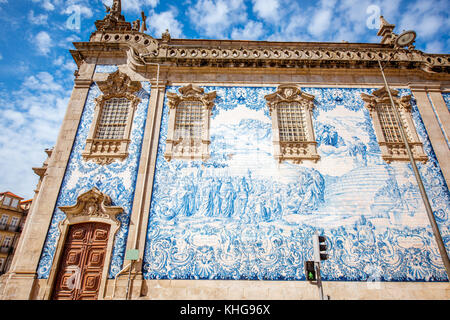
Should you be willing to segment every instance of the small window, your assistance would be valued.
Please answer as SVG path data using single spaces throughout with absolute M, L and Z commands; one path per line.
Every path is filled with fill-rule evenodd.
M 286 160 L 297 164 L 307 160 L 311 160 L 317 162 L 320 158 L 317 152 L 314 130 L 312 123 L 312 111 L 314 108 L 314 96 L 304 93 L 294 84 L 287 84 L 279 86 L 276 92 L 265 96 L 272 120 L 274 156 L 279 162 Z
M 0 273 L 3 272 L 4 265 L 5 263 L 5 259 L 4 258 L 0 258 Z
M 95 139 L 123 139 L 127 122 L 128 115 L 130 106 L 130 101 L 125 98 L 112 98 L 106 102 L 102 110 L 96 134 Z
M 6 225 L 9 219 L 9 216 L 7 215 L 2 215 L 1 219 L 0 220 L 0 225 Z
M 20 219 L 18 217 L 14 217 L 11 219 L 11 223 L 10 223 L 12 227 L 16 227 L 19 223 Z
M 279 132 L 280 136 L 280 141 L 285 142 L 302 142 L 307 141 L 305 126 L 305 113 L 303 108 L 301 108 L 300 104 L 296 102 L 284 102 L 279 104 L 277 109 L 278 115 Z
M 12 199 L 9 197 L 5 196 L 4 200 L 3 201 L 3 205 L 8 206 L 10 206 L 11 202 Z
M 13 199 L 11 205 L 11 207 L 16 208 L 18 207 L 19 201 L 18 199 Z
M 141 100 L 137 94 L 142 88 L 141 82 L 133 81 L 125 74 L 118 70 L 109 75 L 106 81 L 102 81 L 96 82 L 103 94 L 94 100 L 96 105 L 91 127 L 86 140 L 85 148 L 82 154 L 84 160 L 88 161 L 91 160 L 101 165 L 107 165 L 117 160 L 121 161 L 128 157 L 128 150 L 134 113 Z
M 182 140 L 186 139 L 201 140 L 202 136 L 203 122 L 203 107 L 201 102 L 197 101 L 187 101 L 180 103 L 177 109 L 176 119 L 175 126 L 175 140 Z
M 382 158 L 388 163 L 395 161 L 409 161 L 409 157 L 401 135 L 401 125 L 402 126 L 406 134 L 409 145 L 413 154 L 414 160 L 425 162 L 429 159 L 424 152 L 422 144 L 417 134 L 414 123 L 412 119 L 411 108 L 411 95 L 400 97 L 398 90 L 391 90 L 391 94 L 393 98 L 395 107 L 400 115 L 401 124 L 397 120 L 396 112 L 390 100 L 387 90 L 384 87 L 375 91 L 370 95 L 362 93 L 361 96 L 365 103 L 366 108 L 370 111 L 370 115 L 373 121 L 375 132 L 380 148 Z
M 1 246 L 6 247 L 10 247 L 12 244 L 12 237 L 7 236 L 7 238 L 6 236 L 3 242 L 3 245 Z
M 174 159 L 199 160 L 205 161 L 210 158 L 209 151 L 210 139 L 209 134 L 211 110 L 214 105 L 214 100 L 216 96 L 216 91 L 205 93 L 203 89 L 190 84 L 178 90 L 181 95 L 172 92 L 167 93 L 168 100 L 168 104 L 170 108 L 169 119 L 169 125 L 166 143 L 165 160 L 170 161 Z

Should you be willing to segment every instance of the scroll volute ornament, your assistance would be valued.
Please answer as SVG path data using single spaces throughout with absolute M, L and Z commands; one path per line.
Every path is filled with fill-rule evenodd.
M 205 93 L 204 88 L 202 88 L 189 84 L 177 90 L 180 94 L 168 92 L 167 95 L 168 101 L 167 103 L 170 109 L 168 131 L 166 142 L 166 149 L 164 157 L 168 162 L 172 159 L 198 160 L 207 161 L 210 156 L 209 148 L 210 142 L 210 136 L 209 132 L 210 128 L 210 117 L 216 95 L 216 91 Z M 180 139 L 175 141 L 175 125 L 177 109 L 181 102 L 194 101 L 201 102 L 203 108 L 203 112 L 201 140 L 195 141 L 191 139 Z
M 292 161 L 293 163 L 298 164 L 305 160 L 310 160 L 314 162 L 319 161 L 320 157 L 317 152 L 317 147 L 312 120 L 312 112 L 314 108 L 314 104 L 315 96 L 302 92 L 300 88 L 295 84 L 283 84 L 277 87 L 276 92 L 265 96 L 272 120 L 274 158 L 280 162 L 284 160 Z M 305 116 L 304 123 L 301 123 L 305 133 L 306 141 L 281 141 L 280 135 L 279 117 L 277 109 L 281 103 L 298 103 L 302 108 Z
M 111 206 L 112 203 L 111 198 L 94 187 L 90 190 L 78 196 L 76 204 L 71 206 L 63 206 L 58 208 L 65 213 L 68 224 L 83 222 L 94 220 L 102 220 L 108 222 L 113 222 L 119 226 L 120 223 L 116 216 L 123 212 L 123 207 Z
M 286 84 L 284 85 L 280 85 L 275 93 L 270 94 L 265 96 L 269 109 L 270 115 L 276 109 L 279 103 L 284 102 L 297 102 L 303 106 L 305 106 L 309 111 L 313 110 L 314 106 L 314 102 L 315 96 L 302 92 L 298 86 L 294 84 Z
M 389 94 L 384 86 L 383 88 L 373 91 L 372 95 L 361 93 L 362 100 L 366 103 L 366 107 L 367 107 L 371 113 L 375 110 L 377 105 L 382 104 L 387 104 L 391 105 Z M 394 89 L 390 89 L 394 102 L 397 106 L 402 108 L 406 111 L 411 111 L 411 95 L 406 95 L 398 98 L 399 91 Z
M 380 118 L 379 111 L 380 106 L 385 105 L 391 106 L 391 102 L 388 91 L 383 87 L 374 91 L 372 95 L 361 93 L 361 98 L 365 103 L 365 107 L 368 109 L 373 122 L 375 132 L 380 148 L 382 158 L 388 163 L 395 161 L 410 161 L 403 141 L 392 142 L 387 140 L 383 131 L 383 125 Z M 407 139 L 415 160 L 426 163 L 428 159 L 416 130 L 412 116 L 411 95 L 407 95 L 399 97 L 399 90 L 389 89 L 394 102 L 394 107 L 398 110 L 400 118 L 401 124 L 405 132 Z
M 132 101 L 132 103 L 135 99 L 139 99 L 133 94 L 141 90 L 142 86 L 140 82 L 136 81 L 132 81 L 128 75 L 117 70 L 117 71 L 109 75 L 106 81 L 101 81 L 97 82 L 98 85 L 104 96 L 102 96 L 97 99 L 106 100 L 115 97 L 125 97 Z
M 109 75 L 106 81 L 99 81 L 97 84 L 103 94 L 95 99 L 95 109 L 93 121 L 86 141 L 86 145 L 82 155 L 84 160 L 90 160 L 100 165 L 107 165 L 117 160 L 124 160 L 128 155 L 128 146 L 130 142 L 130 136 L 134 113 L 141 99 L 135 94 L 142 89 L 141 83 L 137 81 L 132 81 L 128 75 L 117 70 L 117 71 Z M 114 98 L 126 98 L 130 103 L 123 137 L 116 139 L 99 139 L 95 138 L 97 129 L 102 111 L 107 101 Z
M 168 100 L 168 104 L 170 109 L 174 109 L 178 106 L 180 102 L 185 101 L 198 101 L 202 102 L 205 107 L 209 110 L 213 109 L 214 104 L 214 100 L 216 97 L 216 92 L 204 93 L 204 89 L 190 84 L 184 87 L 183 87 L 178 90 L 181 96 L 175 93 L 168 92 L 167 94 Z

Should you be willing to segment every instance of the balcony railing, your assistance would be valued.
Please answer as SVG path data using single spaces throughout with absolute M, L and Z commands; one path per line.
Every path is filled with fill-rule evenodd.
M 19 225 L 5 224 L 0 224 L 0 230 L 3 231 L 18 232 L 19 230 Z
M 0 249 L 0 253 L 10 253 L 10 252 L 12 248 L 11 246 L 1 246 Z

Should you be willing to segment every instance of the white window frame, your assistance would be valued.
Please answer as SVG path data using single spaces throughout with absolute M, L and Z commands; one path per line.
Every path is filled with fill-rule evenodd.
M 374 91 L 371 96 L 362 92 L 361 96 L 367 109 L 369 110 L 373 123 L 377 140 L 379 144 L 382 158 L 388 163 L 394 161 L 409 162 L 409 157 L 405 146 L 403 140 L 398 138 L 394 141 L 386 137 L 385 132 L 387 127 L 383 127 L 384 122 L 381 108 L 390 109 L 391 116 L 395 115 L 389 94 L 384 87 Z M 400 97 L 397 90 L 391 89 L 391 94 L 393 98 L 395 107 L 400 115 L 401 124 L 405 131 L 409 145 L 415 160 L 425 163 L 429 160 L 424 151 L 422 142 L 420 140 L 415 127 L 412 117 L 411 95 Z M 395 118 L 395 123 L 391 121 L 395 125 L 400 126 Z M 400 130 L 399 126 L 396 130 Z
M 309 160 L 316 162 L 320 160 L 320 156 L 317 152 L 317 143 L 315 137 L 312 119 L 312 114 L 314 107 L 315 96 L 302 92 L 297 84 L 283 84 L 278 87 L 276 92 L 265 96 L 272 120 L 274 158 L 280 162 L 287 160 L 297 164 L 301 163 L 305 160 Z M 300 119 L 292 119 L 288 121 L 293 123 L 293 120 L 302 120 L 296 126 L 303 131 L 304 138 L 292 141 L 283 139 L 281 132 L 280 123 L 281 108 L 285 108 L 287 105 L 296 107 L 301 114 Z
M 8 247 L 8 248 L 12 246 L 13 238 L 14 237 L 9 236 L 5 236 L 5 237 L 2 243 L 2 247 Z
M 18 208 L 19 202 L 19 200 L 14 198 L 13 198 L 10 206 L 14 208 Z
M 7 196 L 5 196 L 3 200 L 3 205 L 6 206 L 10 206 L 12 199 L 11 197 Z
M 10 225 L 14 227 L 18 226 L 20 221 L 20 218 L 19 217 L 15 217 L 15 216 L 11 218 L 11 220 Z
M 166 141 L 165 160 L 170 161 L 173 159 L 198 160 L 207 161 L 210 157 L 209 144 L 210 146 L 210 123 L 211 111 L 214 105 L 214 101 L 216 97 L 216 91 L 205 93 L 203 88 L 190 84 L 179 89 L 179 94 L 167 92 L 168 104 L 170 109 L 169 114 L 169 119 L 168 132 Z M 202 123 L 200 137 L 178 139 L 176 130 L 178 113 L 182 110 L 178 107 L 190 102 L 200 103 L 202 110 Z
M 3 225 L 7 225 L 9 220 L 10 216 L 6 214 L 3 214 L 0 219 L 0 224 Z
M 128 148 L 130 141 L 131 130 L 135 111 L 141 99 L 135 94 L 142 89 L 141 83 L 137 81 L 133 81 L 125 74 L 118 70 L 109 75 L 106 81 L 102 81 L 96 82 L 103 94 L 99 97 L 95 99 L 95 108 L 93 120 L 86 141 L 85 149 L 82 154 L 84 160 L 89 161 L 91 160 L 100 165 L 107 165 L 117 160 L 122 161 L 128 157 Z M 128 111 L 124 128 L 123 136 L 119 138 L 107 139 L 97 138 L 97 133 L 99 128 L 103 110 L 112 99 L 124 99 L 128 100 Z

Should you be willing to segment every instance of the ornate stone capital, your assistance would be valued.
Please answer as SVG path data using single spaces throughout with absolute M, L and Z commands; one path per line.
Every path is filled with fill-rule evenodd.
M 183 87 L 178 90 L 181 96 L 175 93 L 167 93 L 168 100 L 168 104 L 171 109 L 176 108 L 180 102 L 185 101 L 198 101 L 202 102 L 205 107 L 210 111 L 214 105 L 214 100 L 216 97 L 216 93 L 215 91 L 207 93 L 204 93 L 204 89 L 190 84 Z
M 315 96 L 302 92 L 298 86 L 294 84 L 283 84 L 278 87 L 276 92 L 265 96 L 270 113 L 272 114 L 272 111 L 277 108 L 278 104 L 282 102 L 297 102 L 303 106 L 305 106 L 308 110 L 312 110 L 314 107 L 314 102 Z
M 107 165 L 117 160 L 124 160 L 128 155 L 128 149 L 134 112 L 141 100 L 141 99 L 134 94 L 142 88 L 141 82 L 132 81 L 128 75 L 117 70 L 117 71 L 109 75 L 106 81 L 98 82 L 98 85 L 103 94 L 95 99 L 95 109 L 94 118 L 86 143 L 85 149 L 82 155 L 85 160 L 91 160 L 100 165 Z M 114 139 L 99 139 L 95 138 L 100 116 L 107 101 L 114 98 L 126 98 L 130 104 L 129 105 L 123 137 Z
M 366 107 L 372 112 L 376 107 L 377 105 L 382 104 L 391 104 L 389 94 L 385 87 L 383 87 L 371 93 L 372 95 L 361 93 L 362 100 L 366 103 Z M 399 98 L 399 91 L 394 89 L 390 89 L 391 94 L 396 105 L 396 106 L 404 109 L 410 112 L 411 108 L 411 95 L 407 95 Z
M 58 208 L 66 214 L 69 224 L 82 221 L 88 221 L 95 219 L 105 220 L 117 224 L 121 224 L 117 219 L 117 215 L 123 212 L 123 208 L 115 206 L 111 206 L 111 198 L 94 187 L 90 190 L 78 196 L 76 205 L 70 206 L 63 206 Z
M 102 92 L 104 96 L 111 97 L 124 96 L 128 96 L 133 94 L 141 90 L 142 86 L 140 82 L 136 81 L 132 81 L 127 74 L 123 73 L 119 70 L 109 75 L 106 81 L 102 81 L 96 82 Z

